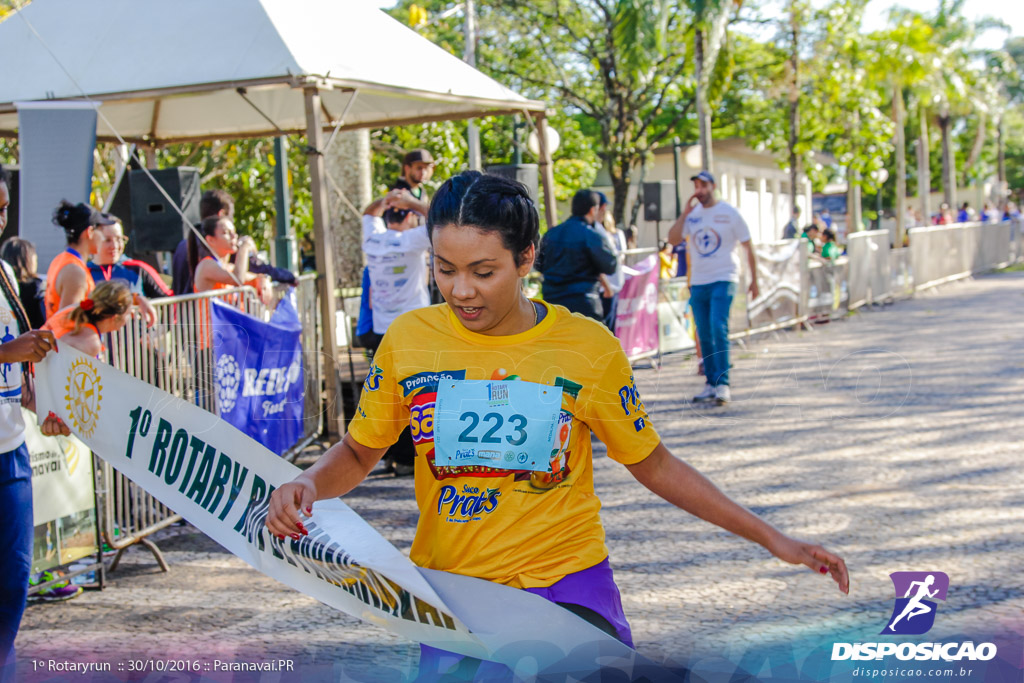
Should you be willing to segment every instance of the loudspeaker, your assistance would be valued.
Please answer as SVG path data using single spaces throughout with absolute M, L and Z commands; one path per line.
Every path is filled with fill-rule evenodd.
M 173 251 L 186 234 L 188 228 L 181 216 L 158 189 L 144 170 L 130 170 L 128 175 L 130 192 L 129 202 L 131 219 L 130 244 L 134 253 L 143 252 Z M 182 210 L 189 225 L 200 221 L 199 202 L 201 194 L 199 169 L 187 167 L 148 170 L 148 172 Z M 111 208 L 118 204 L 121 198 L 116 195 Z
M 7 211 L 7 222 L 5 227 L 0 236 L 0 243 L 11 237 L 19 236 L 19 168 L 5 167 L 9 177 L 8 187 L 9 203 Z
M 678 216 L 676 204 L 676 182 L 671 180 L 661 180 L 663 181 L 645 182 L 643 186 L 644 208 L 644 221 L 674 221 Z
M 489 174 L 500 176 L 518 181 L 526 186 L 532 200 L 537 204 L 539 193 L 539 177 L 538 166 L 535 164 L 510 164 L 504 165 L 487 166 L 486 171 Z

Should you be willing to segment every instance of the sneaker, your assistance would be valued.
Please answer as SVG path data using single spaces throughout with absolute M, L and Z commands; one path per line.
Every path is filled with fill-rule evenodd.
M 731 401 L 731 394 L 729 385 L 722 385 L 715 387 L 715 399 L 718 404 L 722 405 Z
M 83 592 L 83 588 L 65 580 L 36 593 L 33 597 L 40 600 L 47 601 L 63 601 L 75 598 Z M 30 577 L 29 585 L 34 586 L 49 582 L 60 578 L 61 574 L 57 572 L 45 571 L 34 577 Z
M 706 383 L 702 391 L 693 397 L 692 401 L 696 403 L 712 401 L 716 398 L 716 392 L 715 387 L 707 383 Z

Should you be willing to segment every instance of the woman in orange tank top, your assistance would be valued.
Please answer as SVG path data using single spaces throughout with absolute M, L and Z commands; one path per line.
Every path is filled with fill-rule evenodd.
M 98 233 L 95 226 L 112 224 L 117 220 L 106 216 L 93 207 L 83 203 L 75 205 L 63 199 L 53 215 L 53 222 L 64 230 L 67 243 L 67 249 L 55 257 L 48 268 L 44 298 L 45 315 L 48 319 L 59 310 L 76 305 L 91 294 L 95 284 L 85 261 L 98 252 Z
M 255 244 L 251 237 L 245 236 L 240 239 L 230 218 L 221 216 L 213 216 L 202 220 L 199 229 L 203 236 L 205 243 L 201 244 L 195 232 L 190 232 L 188 239 L 188 254 L 193 276 L 193 288 L 196 293 L 249 284 L 249 258 L 255 251 Z M 234 264 L 228 262 L 232 255 L 236 256 Z M 210 253 L 216 255 L 217 259 L 213 258 Z
M 102 283 L 95 287 L 90 297 L 83 298 L 79 303 L 62 309 L 48 319 L 43 328 L 52 331 L 57 339 L 93 357 L 100 357 L 105 350 L 101 336 L 123 328 L 130 317 L 133 304 L 133 295 L 126 280 L 114 279 Z

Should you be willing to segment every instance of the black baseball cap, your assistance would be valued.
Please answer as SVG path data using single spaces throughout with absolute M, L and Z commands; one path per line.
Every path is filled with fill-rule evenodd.
M 407 209 L 387 208 L 382 215 L 385 224 L 395 223 L 399 223 L 405 220 L 406 216 L 411 212 Z
M 691 181 L 699 179 L 712 184 L 717 184 L 714 176 L 707 170 L 703 170 L 698 173 L 690 178 Z
M 403 165 L 409 165 L 413 163 L 420 162 L 430 164 L 434 164 L 435 162 L 434 158 L 428 150 L 421 148 L 410 151 L 406 154 L 403 160 Z

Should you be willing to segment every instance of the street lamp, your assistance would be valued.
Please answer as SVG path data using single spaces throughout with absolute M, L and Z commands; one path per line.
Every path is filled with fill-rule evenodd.
M 546 127 L 546 138 L 547 146 L 550 156 L 560 147 L 560 134 L 550 125 Z M 540 151 L 539 136 L 535 127 L 529 135 L 527 141 L 527 147 L 532 154 L 536 157 L 540 158 Z

